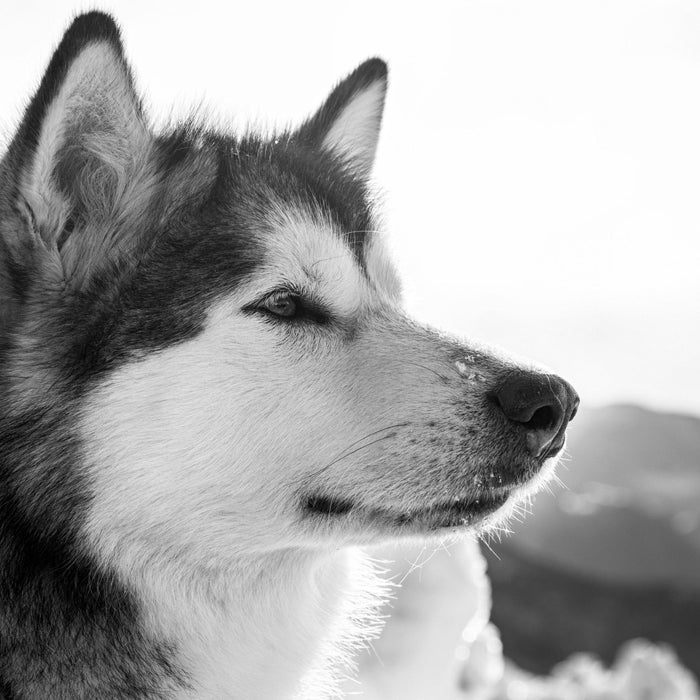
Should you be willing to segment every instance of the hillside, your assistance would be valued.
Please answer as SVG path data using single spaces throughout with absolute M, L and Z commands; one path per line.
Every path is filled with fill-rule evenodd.
M 620 646 L 630 639 L 641 637 L 654 641 L 671 644 L 681 660 L 696 676 L 700 678 L 700 590 L 681 592 L 665 586 L 631 586 L 610 583 L 574 575 L 554 566 L 536 562 L 506 544 L 497 547 L 498 560 L 487 548 L 483 550 L 488 562 L 493 596 L 492 622 L 500 629 L 505 655 L 523 668 L 538 673 L 548 673 L 553 666 L 576 652 L 592 652 L 608 663 L 612 662 Z

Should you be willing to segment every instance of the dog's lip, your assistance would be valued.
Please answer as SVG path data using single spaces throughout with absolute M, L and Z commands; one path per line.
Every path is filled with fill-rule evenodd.
M 456 496 L 449 499 L 428 504 L 422 507 L 407 509 L 394 505 L 371 506 L 345 499 L 314 496 L 306 499 L 305 506 L 307 512 L 319 516 L 334 518 L 346 516 L 358 516 L 387 524 L 393 527 L 426 530 L 435 530 L 443 528 L 451 528 L 476 524 L 503 506 L 509 498 L 511 490 L 502 488 L 496 490 L 470 495 Z
M 502 489 L 498 491 L 482 493 L 472 496 L 456 497 L 450 500 L 429 505 L 424 507 L 393 515 L 393 522 L 399 526 L 422 526 L 432 530 L 439 529 L 473 525 L 495 512 L 506 503 L 510 495 L 510 490 Z

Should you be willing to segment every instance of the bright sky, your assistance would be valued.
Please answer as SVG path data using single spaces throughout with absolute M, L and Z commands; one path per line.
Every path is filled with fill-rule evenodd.
M 156 2 L 142 0 L 101 4 L 119 19 L 138 83 L 159 119 L 203 103 L 224 123 L 299 121 L 319 104 L 333 84 L 364 58 L 379 54 L 389 61 L 392 79 L 375 177 L 385 193 L 387 228 L 405 284 L 407 307 L 422 320 L 464 336 L 483 339 L 550 365 L 575 384 L 586 402 L 637 401 L 653 407 L 700 412 L 700 4 L 692 0 L 484 0 L 397 2 Z M 0 29 L 0 63 L 3 67 L 0 124 L 8 135 L 77 4 L 5 1 Z

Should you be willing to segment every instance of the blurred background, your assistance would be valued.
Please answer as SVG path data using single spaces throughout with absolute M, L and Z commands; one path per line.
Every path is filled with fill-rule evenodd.
M 694 0 L 479 0 L 410 2 L 140 2 L 99 2 L 120 21 L 137 82 L 157 123 L 171 121 L 196 107 L 231 128 L 299 122 L 319 105 L 333 84 L 365 58 L 377 54 L 390 62 L 390 88 L 375 175 L 383 196 L 387 236 L 404 281 L 407 309 L 422 321 L 468 338 L 478 338 L 548 365 L 574 384 L 582 398 L 582 411 L 572 425 L 566 463 L 558 470 L 565 487 L 537 496 L 529 518 L 513 524 L 514 535 L 485 549 L 489 580 L 474 544 L 457 545 L 457 553 L 394 552 L 395 576 L 405 579 L 387 634 L 361 663 L 366 693 L 386 698 L 692 698 L 700 666 L 700 370 L 700 5 Z M 50 3 L 4 1 L 0 33 L 0 132 L 6 142 L 72 14 L 95 6 L 60 0 Z M 397 678 L 410 668 L 434 690 L 399 689 Z

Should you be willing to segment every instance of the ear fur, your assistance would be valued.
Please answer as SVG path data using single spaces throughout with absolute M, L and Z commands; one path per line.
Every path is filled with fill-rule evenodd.
M 372 58 L 363 63 L 337 85 L 321 108 L 298 130 L 298 137 L 302 143 L 313 148 L 328 152 L 341 159 L 352 174 L 365 180 L 369 175 L 374 161 L 381 123 L 388 81 L 388 69 L 386 63 L 378 58 Z
M 13 207 L 23 221 L 15 240 L 5 241 L 7 246 L 26 255 L 27 249 L 41 248 L 50 266 L 64 278 L 83 277 L 88 263 L 119 242 L 114 239 L 127 199 L 133 216 L 141 203 L 134 196 L 147 174 L 147 159 L 151 138 L 124 54 L 117 25 L 111 17 L 99 12 L 91 12 L 75 18 L 55 51 L 37 92 L 28 107 L 2 166 L 14 176 Z

